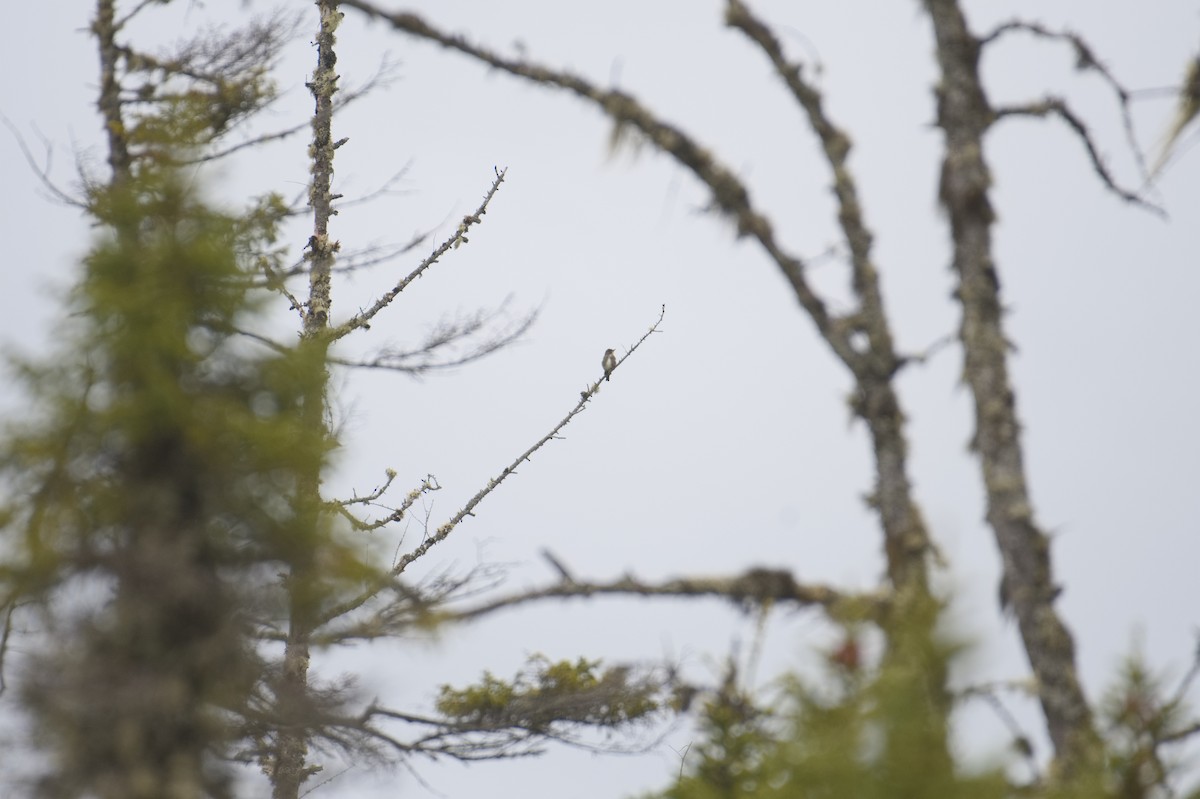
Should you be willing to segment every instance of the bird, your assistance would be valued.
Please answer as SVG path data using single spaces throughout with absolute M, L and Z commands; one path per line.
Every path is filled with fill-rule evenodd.
M 605 351 L 602 360 L 602 364 L 605 374 L 605 381 L 610 380 L 612 371 L 616 368 L 617 362 L 614 350 L 610 348 Z

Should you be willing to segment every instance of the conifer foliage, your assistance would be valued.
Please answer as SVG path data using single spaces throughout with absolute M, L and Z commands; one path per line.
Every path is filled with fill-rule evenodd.
M 319 473 L 327 448 L 323 430 L 303 427 L 297 406 L 325 377 L 319 363 L 308 363 L 301 349 L 261 356 L 234 333 L 255 312 L 235 252 L 241 224 L 209 209 L 173 174 L 158 171 L 95 193 L 91 209 L 102 230 L 84 263 L 62 352 L 47 368 L 23 368 L 39 418 L 10 434 L 4 466 L 13 501 L 7 511 L 3 589 L 10 603 L 20 600 L 37 608 L 47 631 L 21 689 L 37 728 L 57 762 L 44 787 L 50 795 L 145 797 L 232 795 L 221 757 L 228 754 L 249 702 L 265 674 L 251 633 L 271 621 L 271 596 L 255 590 L 303 551 L 337 548 L 295 493 L 303 475 Z

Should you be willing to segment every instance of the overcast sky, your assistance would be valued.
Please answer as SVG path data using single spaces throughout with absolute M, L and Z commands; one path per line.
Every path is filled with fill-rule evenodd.
M 347 15 L 338 49 L 344 86 L 361 85 L 390 57 L 394 82 L 334 120 L 339 149 L 335 190 L 354 199 L 407 166 L 394 194 L 343 211 L 332 228 L 346 249 L 403 240 L 431 228 L 441 240 L 479 203 L 497 165 L 509 176 L 471 240 L 415 283 L 351 350 L 418 341 L 438 319 L 509 302 L 514 313 L 540 308 L 537 324 L 521 343 L 478 364 L 418 380 L 375 372 L 338 378 L 342 449 L 331 493 L 367 492 L 393 467 L 402 491 L 433 473 L 443 487 L 429 505 L 436 526 L 570 410 L 609 346 L 623 353 L 667 307 L 663 330 L 623 365 L 588 409 L 428 557 L 427 571 L 503 565 L 510 591 L 556 579 L 537 553 L 547 547 L 583 578 L 732 573 L 757 564 L 792 569 L 799 579 L 869 589 L 882 578 L 879 526 L 861 501 L 872 481 L 864 428 L 849 421 L 848 382 L 768 259 L 704 209 L 709 197 L 688 174 L 649 150 L 608 154 L 609 125 L 595 110 Z M 1135 641 L 1175 678 L 1189 665 L 1197 629 L 1200 497 L 1198 382 L 1200 327 L 1200 148 L 1181 155 L 1151 194 L 1169 220 L 1125 205 L 1102 189 L 1079 144 L 1060 124 L 1017 120 L 998 126 L 988 140 L 998 214 L 996 250 L 1014 349 L 1012 364 L 1037 517 L 1053 532 L 1061 611 L 1074 632 L 1088 694 L 1095 699 Z M 455 0 L 411 6 L 441 26 L 632 93 L 705 144 L 747 182 L 788 248 L 810 258 L 839 243 L 826 167 L 806 126 L 761 54 L 722 24 L 722 3 L 619 0 L 592 4 Z M 917 3 L 755 1 L 751 7 L 775 26 L 790 55 L 817 67 L 830 114 L 852 134 L 856 172 L 899 348 L 914 353 L 957 331 L 946 228 L 935 194 L 942 133 L 934 127 L 931 26 Z M 673 659 L 710 678 L 730 651 L 748 652 L 755 621 L 718 602 L 599 600 L 517 611 L 429 640 L 359 648 L 319 663 L 325 674 L 355 671 L 365 693 L 413 710 L 426 710 L 438 684 L 512 673 L 534 651 L 554 658 Z M 952 346 L 900 378 L 918 503 L 952 566 L 941 578 L 959 631 L 975 639 L 964 680 L 1023 678 L 1028 671 L 1014 630 L 997 612 L 998 553 L 984 519 L 978 462 L 968 454 L 970 396 L 960 383 L 961 351 Z M 9 30 L 9 79 L 0 84 L 0 110 L 40 156 L 42 136 L 54 146 L 53 180 L 70 187 L 77 160 L 103 167 L 89 0 L 23 4 Z M 404 771 L 375 776 L 356 768 L 314 795 L 327 797 L 521 795 L 607 799 L 666 784 L 693 735 L 680 726 L 642 757 L 606 757 L 557 748 L 540 760 L 464 766 L 414 763 L 426 786 Z M 32 351 L 54 340 L 54 288 L 66 285 L 90 237 L 85 219 L 49 199 L 7 132 L 0 143 L 1 206 L 7 262 L 0 342 Z M 1160 89 L 1178 82 L 1200 39 L 1200 14 L 1194 2 L 1155 0 L 1143 4 L 967 2 L 977 32 L 1015 14 L 1079 32 L 1130 89 Z M 1089 124 L 1114 171 L 1127 184 L 1138 184 L 1112 95 L 1096 77 L 1076 72 L 1067 48 L 1018 36 L 987 54 L 983 74 L 996 103 L 1064 95 Z M 203 181 L 221 199 L 269 189 L 298 195 L 307 183 L 304 136 L 212 172 Z M 829 633 L 806 611 L 771 624 L 755 683 L 764 686 L 783 668 L 805 668 Z M 301 122 L 312 104 L 303 84 L 314 63 L 312 6 L 294 4 L 310 14 L 277 76 L 283 93 L 262 129 Z M 141 45 L 180 40 L 206 20 L 243 18 L 266 3 L 177 1 L 171 10 L 147 12 Z M 413 267 L 425 251 L 335 286 L 334 317 L 343 320 Z M 1152 150 L 1174 109 L 1169 95 L 1147 91 L 1133 105 L 1141 145 Z M 1003 726 L 979 712 L 963 721 L 964 747 L 983 753 L 1004 746 Z M 813 268 L 836 308 L 845 293 L 843 265 L 835 258 Z M 1017 703 L 1023 719 L 1038 720 L 1033 705 Z

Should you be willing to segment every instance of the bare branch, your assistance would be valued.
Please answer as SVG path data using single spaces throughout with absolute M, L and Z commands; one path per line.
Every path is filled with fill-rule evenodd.
M 601 379 L 597 380 L 583 391 L 577 404 L 559 423 L 506 467 L 469 501 L 448 521 L 439 527 L 434 535 L 428 538 L 412 551 L 401 558 L 393 569 L 393 573 L 399 575 L 410 565 L 447 537 L 466 517 L 473 516 L 474 508 L 506 479 L 523 463 L 528 462 L 535 452 L 557 436 L 559 432 L 587 407 L 587 403 L 600 391 Z M 652 334 L 658 332 L 665 313 L 665 304 L 657 320 L 618 362 L 618 366 L 634 353 Z
M 994 109 L 994 118 L 998 121 L 1007 117 L 1024 116 L 1043 118 L 1053 115 L 1063 120 L 1080 139 L 1084 146 L 1094 170 L 1108 189 L 1114 194 L 1126 202 L 1140 206 L 1161 216 L 1165 216 L 1164 210 L 1140 196 L 1137 192 L 1120 187 L 1105 164 L 1095 144 L 1089 129 L 1079 116 L 1073 112 L 1061 98 L 1048 97 L 1039 101 L 1017 106 L 1005 106 Z
M 301 309 L 301 340 L 323 360 L 330 344 L 331 274 L 339 244 L 330 238 L 329 227 L 332 216 L 334 160 L 339 143 L 333 140 L 334 97 L 338 91 L 336 33 L 343 16 L 334 0 L 317 0 L 319 22 L 315 39 L 316 64 L 306 85 L 315 102 L 311 123 L 312 137 L 308 150 L 310 173 L 307 202 L 312 210 L 312 226 L 305 253 L 309 282 L 307 301 Z M 288 620 L 281 668 L 272 690 L 271 712 L 290 720 L 309 714 L 317 697 L 309 671 L 312 633 L 318 624 L 316 605 L 304 596 L 318 579 L 318 567 L 311 552 L 300 552 L 288 562 L 284 579 L 287 592 Z M 294 722 L 275 726 L 271 742 L 259 759 L 271 764 L 270 776 L 274 799 L 297 799 L 301 785 L 312 773 L 308 764 L 309 730 Z M 303 397 L 300 423 L 310 430 L 326 430 L 326 400 L 324 383 L 307 391 Z M 319 469 L 302 475 L 298 487 L 299 507 L 315 517 L 319 510 L 321 475 Z
M 360 249 L 342 253 L 338 263 L 334 268 L 336 272 L 346 274 L 380 265 L 414 250 L 428 240 L 432 234 L 431 230 L 414 233 L 409 242 L 367 246 Z
M 121 30 L 135 17 L 148 6 L 155 4 L 161 4 L 162 0 L 141 0 L 135 7 L 114 23 L 114 30 Z
M 542 549 L 540 554 L 560 576 L 562 582 L 566 584 L 575 584 L 576 580 L 560 559 L 547 549 Z
M 480 205 L 473 214 L 464 217 L 455 233 L 441 244 L 414 269 L 378 300 L 369 309 L 361 311 L 353 317 L 330 331 L 331 339 L 337 340 L 360 328 L 369 329 L 370 320 L 386 307 L 413 281 L 418 278 L 452 248 L 459 246 L 468 241 L 466 234 L 472 226 L 481 222 L 491 200 L 504 180 L 507 171 L 496 168 L 493 182 Z
M 406 165 L 381 182 L 379 186 L 365 194 L 349 200 L 344 200 L 337 205 L 340 210 L 369 203 L 383 196 L 394 194 L 393 186 L 404 178 L 408 172 L 410 164 Z
M 400 557 L 385 580 L 378 582 L 356 596 L 325 611 L 321 616 L 322 624 L 357 609 L 372 598 L 394 577 L 401 575 L 409 565 L 417 560 L 442 541 L 466 518 L 473 515 L 474 509 L 521 465 L 529 460 L 535 452 L 557 436 L 559 432 L 587 407 L 587 403 L 599 392 L 603 381 L 601 377 L 580 393 L 580 398 L 574 408 L 547 433 L 520 455 L 468 501 L 459 511 L 414 549 Z M 633 354 L 652 334 L 659 331 L 659 327 L 665 315 L 665 304 L 657 320 L 619 361 L 618 365 Z
M 1026 695 L 1036 695 L 1036 687 L 1027 680 L 1021 681 L 1001 682 L 970 686 L 957 693 L 964 699 L 976 698 L 985 702 L 1008 729 L 1012 737 L 1013 748 L 1025 760 L 1032 772 L 1035 779 L 1040 779 L 1040 772 L 1032 737 L 1023 730 L 1019 722 L 998 695 L 1001 690 L 1014 691 Z
M 356 368 L 383 369 L 417 375 L 433 370 L 446 369 L 459 366 L 478 360 L 503 348 L 519 339 L 532 327 L 537 317 L 536 310 L 491 333 L 483 340 L 471 345 L 468 340 L 486 330 L 503 312 L 508 300 L 501 307 L 490 313 L 479 311 L 464 319 L 444 321 L 435 326 L 422 345 L 415 349 L 407 350 L 387 346 L 366 359 L 330 358 L 329 363 Z M 465 352 L 454 351 L 466 347 Z
M 1052 604 L 1058 592 L 1054 583 L 1049 537 L 1038 527 L 1027 485 L 1016 400 L 1009 377 L 999 278 L 993 259 L 991 230 L 995 217 L 990 198 L 991 177 L 984 155 L 984 135 L 994 120 L 977 68 L 981 43 L 970 33 L 958 0 L 924 0 L 932 24 L 940 73 L 938 88 L 938 124 L 945 134 L 945 152 L 940 183 L 940 199 L 949 219 L 953 248 L 953 267 L 958 277 L 957 297 L 963 308 L 960 336 L 964 348 L 966 380 L 972 391 L 977 429 L 974 444 L 980 456 L 987 501 L 987 518 L 1001 552 L 1004 576 L 1027 655 L 1038 682 L 1039 698 L 1062 774 L 1087 773 L 1098 767 L 1100 744 L 1078 676 L 1073 638 Z
M 730 600 L 742 608 L 778 604 L 799 607 L 819 606 L 828 609 L 836 605 L 846 606 L 852 604 L 865 610 L 870 617 L 880 618 L 890 604 L 890 597 L 879 593 L 859 594 L 846 594 L 828 586 L 798 583 L 787 570 L 753 569 L 734 577 L 688 578 L 673 579 L 660 583 L 645 582 L 628 575 L 610 582 L 578 582 L 559 564 L 563 580 L 556 584 L 497 599 L 465 610 L 448 612 L 448 618 L 458 621 L 470 621 L 504 610 L 547 599 L 588 598 L 599 595 L 655 597 L 716 597 Z
M 853 290 L 860 304 L 856 312 L 836 320 L 822 334 L 855 377 L 857 391 L 851 406 L 870 429 L 875 454 L 876 486 L 870 503 L 879 512 L 884 532 L 889 577 L 896 588 L 911 584 L 918 589 L 913 598 L 928 595 L 927 556 L 934 548 L 914 498 L 907 472 L 907 442 L 904 435 L 904 413 L 891 381 L 903 363 L 896 353 L 876 268 L 871 255 L 873 238 L 864 220 L 856 182 L 848 164 L 850 137 L 825 114 L 821 93 L 803 77 L 802 65 L 788 61 L 776 36 L 739 0 L 728 0 L 725 23 L 745 34 L 764 52 L 804 113 L 818 138 L 833 175 L 833 188 L 838 207 L 838 219 L 850 256 Z
M 15 139 L 22 154 L 31 170 L 38 178 L 46 190 L 50 192 L 53 197 L 63 203 L 78 208 L 85 209 L 89 206 L 85 199 L 73 196 L 58 187 L 50 178 L 50 174 L 53 162 L 53 146 L 47 138 L 39 133 L 45 154 L 43 163 L 39 164 L 34 157 L 23 136 L 7 116 L 0 114 L 0 122 L 8 129 Z
M 408 242 L 396 244 L 376 244 L 349 251 L 339 251 L 340 258 L 331 269 L 333 273 L 346 274 L 380 265 L 414 250 L 430 237 L 431 231 L 417 232 Z M 305 261 L 300 260 L 281 270 L 266 270 L 266 279 L 262 281 L 249 281 L 251 287 L 277 290 L 278 282 L 307 274 Z M 291 216 L 297 215 L 289 211 L 286 215 Z M 286 294 L 287 298 L 292 299 L 291 294 Z
M 1015 19 L 997 26 L 992 32 L 980 38 L 980 46 L 986 46 L 1013 32 L 1024 32 L 1039 38 L 1068 43 L 1074 51 L 1077 70 L 1094 72 L 1110 87 L 1117 99 L 1127 143 L 1136 161 L 1143 180 L 1150 178 L 1142 151 L 1138 144 L 1131 108 L 1131 100 L 1133 95 L 1095 55 L 1089 44 L 1080 36 L 1072 32 L 1051 30 L 1038 23 Z
M 193 158 L 175 160 L 174 163 L 181 166 L 191 166 L 203 163 L 210 163 L 227 157 L 243 150 L 287 139 L 294 135 L 310 128 L 310 121 L 305 121 L 291 127 L 269 133 L 258 135 L 229 147 Z

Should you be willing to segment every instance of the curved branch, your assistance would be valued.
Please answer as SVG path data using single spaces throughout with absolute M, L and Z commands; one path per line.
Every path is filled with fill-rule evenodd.
M 1039 101 L 1017 106 L 1005 106 L 994 109 L 994 119 L 998 121 L 1007 117 L 1022 116 L 1042 118 L 1049 116 L 1056 116 L 1063 120 L 1079 138 L 1084 146 L 1094 170 L 1108 190 L 1124 201 L 1144 208 L 1165 217 L 1165 210 L 1140 196 L 1137 192 L 1121 188 L 1105 164 L 1096 146 L 1089 129 L 1080 117 L 1073 112 L 1063 99 L 1054 97 L 1046 97 Z
M 369 329 L 369 322 L 393 301 L 407 286 L 420 277 L 448 251 L 468 242 L 466 234 L 472 226 L 481 222 L 489 204 L 503 182 L 507 171 L 494 168 L 495 177 L 478 208 L 472 214 L 465 216 L 454 234 L 443 242 L 411 272 L 403 278 L 390 290 L 381 297 L 369 308 L 361 311 L 352 318 L 332 329 L 330 335 L 333 340 L 342 338 L 357 329 Z

